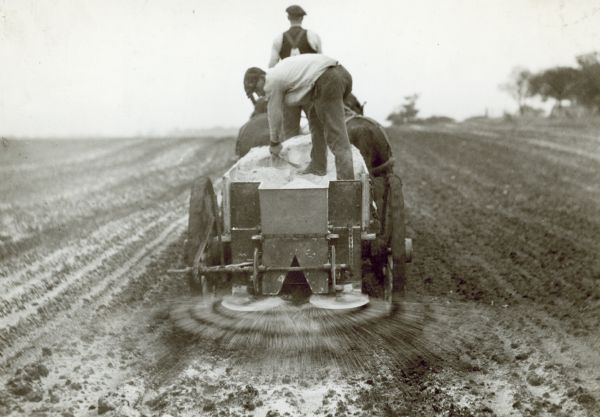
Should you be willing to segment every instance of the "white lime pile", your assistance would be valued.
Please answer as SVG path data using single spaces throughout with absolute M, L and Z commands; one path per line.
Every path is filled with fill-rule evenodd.
M 299 135 L 284 142 L 281 154 L 282 159 L 272 159 L 267 146 L 253 148 L 243 157 L 237 163 L 227 174 L 232 182 L 261 182 L 263 186 L 271 188 L 298 188 L 327 187 L 330 180 L 336 180 L 335 158 L 328 148 L 328 157 L 327 172 L 325 176 L 318 176 L 298 173 L 310 163 L 311 135 Z M 366 172 L 366 167 L 362 156 L 357 148 L 352 145 L 352 155 L 355 178 L 359 179 L 361 173 Z M 296 168 L 284 160 L 288 161 L 301 168 Z
M 324 181 L 319 181 L 319 179 L 324 177 L 319 177 L 312 175 L 309 177 L 314 177 L 313 181 L 307 180 L 308 175 L 301 175 L 296 177 L 281 187 L 279 188 L 290 189 L 298 189 L 313 188 L 316 186 L 327 186 Z M 268 186 L 271 184 L 265 184 Z

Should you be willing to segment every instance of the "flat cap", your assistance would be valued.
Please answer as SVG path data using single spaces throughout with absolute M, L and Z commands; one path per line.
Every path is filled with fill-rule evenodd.
M 306 13 L 303 8 L 298 5 L 290 5 L 286 10 L 287 14 L 293 16 L 302 16 L 306 15 Z

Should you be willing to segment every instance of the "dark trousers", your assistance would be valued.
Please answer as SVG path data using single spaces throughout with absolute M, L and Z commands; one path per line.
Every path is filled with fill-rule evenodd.
M 312 138 L 311 161 L 312 168 L 319 171 L 326 171 L 327 163 L 327 145 L 330 148 L 335 158 L 337 180 L 354 180 L 354 174 L 351 147 L 346 127 L 343 101 L 352 90 L 352 77 L 343 66 L 339 65 L 327 69 L 317 80 L 311 93 L 311 103 L 307 106 L 309 123 Z
M 303 111 L 308 117 L 308 111 L 302 106 L 284 106 L 284 113 L 283 124 L 284 134 L 285 140 L 300 134 L 300 130 L 301 112 Z

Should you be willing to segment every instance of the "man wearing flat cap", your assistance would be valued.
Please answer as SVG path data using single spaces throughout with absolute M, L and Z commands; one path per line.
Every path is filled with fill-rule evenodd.
M 308 111 L 309 126 L 312 138 L 311 161 L 302 174 L 326 175 L 327 165 L 327 145 L 331 150 L 335 158 L 337 180 L 353 180 L 354 176 L 351 148 L 345 123 L 344 100 L 350 93 L 352 88 L 352 78 L 348 71 L 334 59 L 321 54 L 303 54 L 284 59 L 265 73 L 258 68 L 254 67 L 247 70 L 244 79 L 244 85 L 248 87 L 247 93 L 255 93 L 268 99 L 268 115 L 270 134 L 270 151 L 274 157 L 278 156 L 282 148 L 281 142 L 286 139 L 284 128 L 285 119 L 289 115 L 283 110 L 290 106 L 301 106 Z
M 273 42 L 270 59 L 268 66 L 270 68 L 276 65 L 280 60 L 300 54 L 313 53 L 322 53 L 321 40 L 317 34 L 309 30 L 302 28 L 303 17 L 307 14 L 303 8 L 297 5 L 291 5 L 286 10 L 290 26 L 289 30 L 277 35 Z M 300 127 L 301 107 L 290 107 L 286 109 L 287 116 L 285 129 L 287 138 L 300 134 Z
M 309 30 L 302 28 L 302 21 L 306 13 L 299 5 L 291 5 L 286 10 L 290 26 L 289 30 L 280 34 L 274 39 L 270 58 L 268 66 L 270 68 L 277 64 L 277 62 L 290 56 L 307 53 L 322 53 L 321 40 L 317 34 Z

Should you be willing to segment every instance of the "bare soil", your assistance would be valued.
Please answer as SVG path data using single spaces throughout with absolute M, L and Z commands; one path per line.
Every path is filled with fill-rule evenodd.
M 522 125 L 484 122 L 390 130 L 398 172 L 403 179 L 407 211 L 407 229 L 415 250 L 406 291 L 398 310 L 390 317 L 375 302 L 366 310 L 346 316 L 326 315 L 304 307 L 272 316 L 239 317 L 220 310 L 216 302 L 191 298 L 184 278 L 165 271 L 181 265 L 190 184 L 203 174 L 217 179 L 232 162 L 233 139 L 2 141 L 0 152 L 0 415 L 15 416 L 299 416 L 600 416 L 600 142 L 599 129 L 584 126 Z M 186 327 L 180 313 L 193 311 L 205 321 L 203 326 Z

